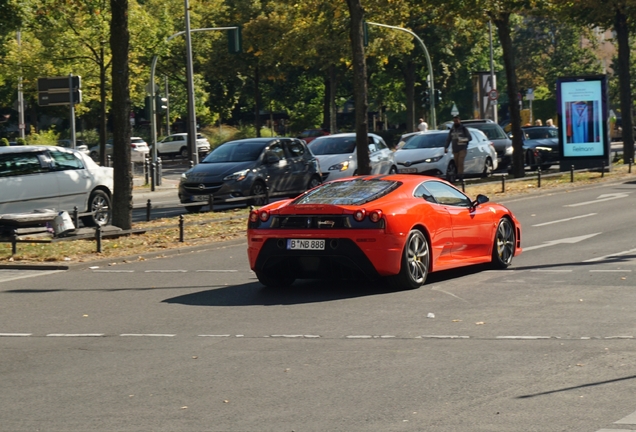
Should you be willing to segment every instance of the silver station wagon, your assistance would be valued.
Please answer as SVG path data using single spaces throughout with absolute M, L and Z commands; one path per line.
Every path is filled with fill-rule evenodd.
M 72 213 L 75 206 L 80 213 L 91 213 L 80 218 L 85 226 L 106 225 L 110 223 L 112 215 L 113 168 L 99 166 L 88 156 L 77 150 L 53 146 L 17 146 L 13 147 L 0 147 L 0 215 L 32 212 L 36 210 L 50 209 Z

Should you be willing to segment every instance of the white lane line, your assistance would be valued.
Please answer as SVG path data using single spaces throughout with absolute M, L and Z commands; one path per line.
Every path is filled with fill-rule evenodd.
M 600 270 L 589 270 L 589 272 L 605 273 L 620 272 L 632 272 L 632 270 L 627 269 L 623 270 L 619 269 L 613 270 L 602 270 L 598 269 Z
M 471 336 L 450 335 L 420 335 L 422 336 L 417 336 L 416 339 L 469 339 L 470 337 Z
M 264 337 L 279 338 L 320 338 L 320 336 L 318 335 L 272 335 L 270 336 L 266 336 Z
M 563 244 L 574 244 L 588 239 L 603 233 L 599 233 L 595 233 L 587 235 L 580 236 L 560 239 L 548 241 L 542 244 L 523 248 L 524 252 L 541 248 Z
M 603 337 L 603 339 L 634 339 L 634 337 L 632 336 L 605 336 L 607 337 Z M 635 425 L 636 423 L 636 422 L 634 423 Z
M 576 207 L 591 204 L 595 204 L 616 199 L 625 198 L 630 195 L 627 193 L 614 193 L 612 194 L 605 194 L 599 195 L 596 200 L 577 203 L 568 205 L 564 205 L 564 207 Z
M 552 339 L 552 337 L 550 336 L 496 336 L 496 339 L 517 340 L 531 340 L 548 339 Z
M 614 422 L 614 424 L 629 424 L 633 425 L 636 424 L 636 412 L 632 413 L 618 421 Z
M 172 337 L 177 336 L 174 334 L 120 334 L 121 337 Z
M 200 334 L 202 335 L 198 335 L 198 337 L 212 337 L 227 338 L 232 336 L 229 334 L 218 335 L 208 334 Z
M 148 273 L 185 273 L 188 271 L 186 270 L 174 269 L 176 270 L 146 270 L 143 272 Z
M 565 219 L 564 219 L 548 222 L 532 225 L 534 227 L 538 227 L 545 226 L 558 223 L 571 221 L 574 220 L 592 216 L 597 215 L 597 213 L 591 213 L 585 215 L 577 216 Z
M 632 249 L 630 250 L 624 251 L 599 257 L 582 261 L 585 262 L 595 262 L 605 260 L 609 258 L 617 257 L 629 254 L 636 252 L 636 249 Z
M 196 270 L 196 272 L 205 272 L 222 273 L 234 273 L 239 271 L 237 270 Z
M 0 270 L 0 283 L 20 279 L 47 275 L 67 271 L 65 270 L 53 270 L 49 271 L 35 270 Z
M 71 334 L 51 333 L 53 334 L 48 334 L 45 336 L 50 337 L 102 337 L 106 335 L 104 334 L 89 333 L 83 334 Z
M 0 333 L 0 337 L 27 337 L 32 335 L 32 333 Z

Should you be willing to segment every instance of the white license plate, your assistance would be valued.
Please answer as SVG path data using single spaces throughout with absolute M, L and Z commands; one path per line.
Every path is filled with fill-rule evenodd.
M 287 239 L 287 250 L 325 250 L 325 240 L 309 239 Z
M 192 201 L 208 201 L 209 199 L 209 195 L 196 195 L 192 196 Z
M 417 173 L 417 168 L 402 168 L 404 169 L 399 169 L 399 172 L 402 173 Z

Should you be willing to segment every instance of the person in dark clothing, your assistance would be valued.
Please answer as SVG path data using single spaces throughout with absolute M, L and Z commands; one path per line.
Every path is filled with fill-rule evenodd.
M 457 169 L 458 177 L 459 182 L 463 180 L 464 170 L 464 161 L 466 157 L 468 142 L 470 141 L 471 137 L 470 133 L 466 127 L 462 124 L 459 116 L 454 116 L 453 121 L 454 123 L 450 130 L 446 140 L 445 153 L 448 153 L 448 148 L 452 143 L 452 149 L 453 155 Z

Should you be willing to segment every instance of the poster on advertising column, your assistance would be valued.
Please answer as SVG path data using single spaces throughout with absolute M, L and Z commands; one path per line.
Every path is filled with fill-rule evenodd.
M 557 96 L 559 123 L 560 127 L 559 134 L 559 140 L 562 159 L 606 159 L 608 155 L 608 131 L 607 78 L 604 74 L 596 76 L 558 78 L 557 83 Z

